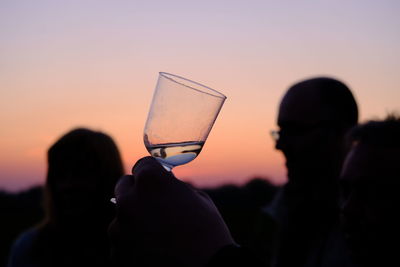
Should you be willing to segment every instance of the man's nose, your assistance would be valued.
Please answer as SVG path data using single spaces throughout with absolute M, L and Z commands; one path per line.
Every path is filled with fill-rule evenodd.
M 278 150 L 282 150 L 282 142 L 280 139 L 276 141 L 275 144 L 275 149 Z
M 287 135 L 286 135 L 281 131 L 279 131 L 278 134 L 279 137 L 276 140 L 275 145 L 275 149 L 283 151 L 287 148 L 288 144 L 288 140 Z

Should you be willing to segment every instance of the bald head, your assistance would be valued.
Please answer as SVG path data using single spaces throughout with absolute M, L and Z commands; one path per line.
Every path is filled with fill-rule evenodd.
M 286 93 L 281 103 L 279 113 L 278 124 L 281 121 L 305 124 L 314 124 L 323 121 L 328 121 L 344 128 L 349 128 L 355 125 L 358 119 L 358 111 L 356 102 L 351 92 L 347 86 L 341 82 L 332 78 L 320 77 L 307 80 L 294 84 Z

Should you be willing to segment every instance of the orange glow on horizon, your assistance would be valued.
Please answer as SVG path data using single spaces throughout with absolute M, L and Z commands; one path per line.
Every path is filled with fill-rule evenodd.
M 10 1 L 0 4 L 0 31 L 2 38 L 0 45 L 0 188 L 18 190 L 34 184 L 43 183 L 46 172 L 46 151 L 61 136 L 73 128 L 82 127 L 103 131 L 113 137 L 119 147 L 127 173 L 138 158 L 149 155 L 143 144 L 143 129 L 159 71 L 171 72 L 223 92 L 227 99 L 202 151 L 196 160 L 173 170 L 177 176 L 201 186 L 226 183 L 241 183 L 256 175 L 267 177 L 276 184 L 284 183 L 286 174 L 283 156 L 275 150 L 269 131 L 276 128 L 275 122 L 278 105 L 288 87 L 299 80 L 320 75 L 336 77 L 350 86 L 358 102 L 362 121 L 375 117 L 383 118 L 389 111 L 400 111 L 400 77 L 397 72 L 400 67 L 399 43 L 400 4 L 394 1 L 366 1 L 309 3 L 254 1 L 251 5 L 245 2 L 175 1 L 122 2 L 116 5 L 108 1 L 67 1 L 59 3 L 46 0 L 38 2 Z

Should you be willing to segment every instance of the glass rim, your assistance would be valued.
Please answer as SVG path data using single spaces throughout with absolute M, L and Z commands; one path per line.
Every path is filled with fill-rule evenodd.
M 224 94 L 221 93 L 216 90 L 204 85 L 186 78 L 173 74 L 165 72 L 159 72 L 159 75 L 174 82 L 193 90 L 203 93 L 208 94 L 208 95 L 220 98 L 224 100 L 227 98 Z M 211 91 L 212 92 L 207 92 L 207 91 L 196 88 L 186 84 L 184 84 L 172 78 L 178 78 L 194 84 Z

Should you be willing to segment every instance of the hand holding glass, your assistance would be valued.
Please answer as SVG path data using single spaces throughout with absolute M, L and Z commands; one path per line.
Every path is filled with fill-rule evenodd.
M 224 95 L 206 86 L 179 76 L 163 72 L 160 72 L 144 131 L 144 143 L 150 154 L 154 157 L 169 171 L 176 166 L 185 164 L 193 160 L 200 152 L 226 98 Z

